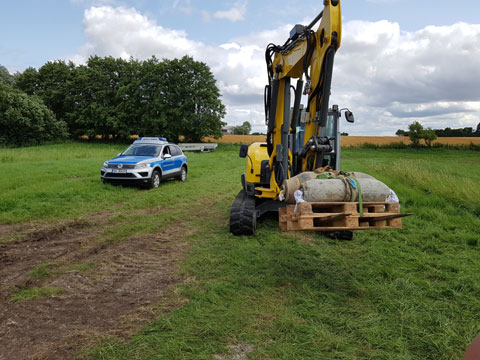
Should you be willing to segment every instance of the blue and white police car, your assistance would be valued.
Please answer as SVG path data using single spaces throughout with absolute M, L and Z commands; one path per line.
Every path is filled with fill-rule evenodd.
M 186 158 L 179 146 L 167 142 L 166 138 L 156 137 L 141 137 L 136 140 L 124 151 L 114 158 L 103 163 L 101 171 L 101 180 L 105 183 L 133 183 L 142 185 L 148 188 L 158 188 L 162 180 L 169 178 L 176 178 L 182 181 L 186 181 L 188 168 Z

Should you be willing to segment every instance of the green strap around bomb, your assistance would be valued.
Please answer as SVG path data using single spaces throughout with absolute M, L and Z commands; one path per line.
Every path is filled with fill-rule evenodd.
M 323 173 L 316 176 L 317 179 L 339 179 L 343 181 L 345 185 L 346 189 L 346 193 L 344 201 L 352 202 L 355 201 L 357 191 L 358 195 L 359 208 L 360 216 L 363 217 L 363 206 L 361 186 L 359 182 L 356 178 L 349 176 L 349 173 L 340 173 L 339 175 L 335 175 L 330 173 Z
M 360 182 L 356 178 L 352 178 L 348 180 L 351 182 L 352 180 L 356 185 L 358 188 L 358 198 L 359 206 L 360 216 L 363 217 L 363 207 L 362 194 Z

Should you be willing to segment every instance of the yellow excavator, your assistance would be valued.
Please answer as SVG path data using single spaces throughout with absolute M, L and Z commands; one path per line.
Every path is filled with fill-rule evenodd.
M 287 204 L 281 201 L 281 186 L 284 181 L 300 173 L 327 166 L 339 171 L 340 148 L 339 119 L 343 111 L 348 122 L 354 122 L 353 114 L 347 109 L 339 110 L 338 106 L 329 107 L 330 88 L 335 54 L 341 43 L 341 7 L 340 0 L 324 0 L 324 10 L 308 25 L 295 25 L 284 45 L 268 44 L 265 55 L 268 74 L 268 84 L 265 88 L 265 108 L 267 131 L 266 143 L 254 143 L 249 146 L 241 145 L 240 156 L 247 159 L 247 168 L 241 179 L 243 188 L 237 196 L 231 208 L 230 221 L 230 231 L 235 235 L 251 235 L 255 232 L 257 218 L 270 211 L 276 211 Z M 302 96 L 306 96 L 306 105 L 301 104 Z M 317 31 L 312 28 L 320 21 Z M 292 79 L 297 79 L 295 87 L 292 83 Z
M 325 231 L 333 237 L 348 240 L 353 237 L 353 230 L 384 229 L 401 228 L 401 218 L 412 214 L 401 214 L 398 199 L 394 191 L 380 181 L 367 174 L 355 172 L 340 172 L 340 138 L 339 123 L 343 112 L 348 122 L 354 122 L 353 114 L 347 109 L 340 109 L 336 104 L 329 108 L 330 89 L 335 54 L 341 43 L 341 0 L 324 0 L 322 12 L 308 25 L 295 25 L 284 45 L 268 44 L 265 54 L 268 76 L 268 83 L 265 88 L 265 111 L 267 130 L 266 142 L 240 146 L 239 156 L 246 159 L 246 172 L 241 176 L 242 188 L 231 207 L 230 218 L 230 231 L 235 235 L 254 235 L 256 228 L 257 219 L 267 212 L 279 212 L 280 230 L 308 230 Z M 301 105 L 303 96 L 307 100 Z M 312 29 L 319 22 L 317 29 Z

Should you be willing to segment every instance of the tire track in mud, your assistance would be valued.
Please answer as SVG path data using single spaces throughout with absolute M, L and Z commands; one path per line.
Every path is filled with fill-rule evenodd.
M 33 285 L 33 280 L 29 278 L 28 273 L 38 265 L 44 263 L 71 263 L 83 248 L 90 245 L 99 234 L 103 232 L 103 227 L 107 224 L 113 213 L 92 214 L 88 220 L 69 221 L 58 224 L 50 224 L 46 223 L 29 225 L 24 228 L 17 226 L 13 226 L 9 229 L 4 229 L 1 239 L 8 242 L 0 244 L 0 296 L 1 300 L 10 294 L 13 289 Z
M 154 306 L 162 298 L 169 287 L 184 280 L 177 273 L 177 262 L 188 251 L 185 238 L 192 233 L 184 223 L 177 223 L 155 234 L 136 236 L 117 244 L 100 244 L 96 241 L 115 213 L 91 215 L 87 221 L 75 221 L 53 226 L 44 225 L 40 230 L 24 232 L 20 239 L 0 244 L 0 347 L 0 359 L 72 359 L 76 350 L 98 343 L 99 337 L 112 335 L 126 337 L 140 330 L 145 323 L 153 318 Z M 36 286 L 56 287 L 63 290 L 62 294 L 52 297 L 38 298 L 30 301 L 10 302 L 10 297 L 18 288 Z M 49 262 L 55 263 L 60 270 L 45 279 L 32 279 L 28 273 L 37 266 Z M 88 263 L 95 264 L 93 269 L 87 271 L 67 270 L 74 263 Z M 8 229 L 1 234 L 14 234 L 16 229 Z M 161 213 L 162 209 L 148 210 L 149 214 Z

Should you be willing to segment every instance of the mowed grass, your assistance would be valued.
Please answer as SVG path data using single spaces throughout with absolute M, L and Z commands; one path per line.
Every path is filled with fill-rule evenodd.
M 67 144 L 15 149 L 0 149 L 0 189 L 0 223 L 10 224 L 29 221 L 69 219 L 99 211 L 118 210 L 125 209 L 128 216 L 128 210 L 145 209 L 156 206 L 189 208 L 189 203 L 208 197 L 215 192 L 222 194 L 228 185 L 232 185 L 238 182 L 236 178 L 231 180 L 229 184 L 222 183 L 213 184 L 216 178 L 215 167 L 220 163 L 225 171 L 231 171 L 240 166 L 241 162 L 237 155 L 237 147 L 232 145 L 223 145 L 231 151 L 216 152 L 215 155 L 194 153 L 188 154 L 189 166 L 189 181 L 179 186 L 177 181 L 168 180 L 163 184 L 161 191 L 149 191 L 133 187 L 103 185 L 100 180 L 100 169 L 103 163 L 125 149 L 129 145 L 111 145 L 87 143 L 67 143 Z M 187 196 L 189 201 L 185 201 Z
M 227 231 L 230 206 L 240 187 L 240 175 L 244 170 L 244 159 L 238 159 L 238 146 L 222 145 L 212 154 L 188 154 L 190 170 L 187 183 L 170 181 L 153 191 L 102 185 L 99 179 L 99 169 L 102 162 L 123 148 L 105 145 L 68 144 L 17 150 L 0 150 L 1 167 L 0 185 L 10 184 L 6 194 L 0 194 L 0 204 L 14 196 L 23 203 L 11 202 L 2 209 L 2 223 L 73 218 L 114 208 L 119 212 L 118 219 L 103 236 L 108 240 L 119 241 L 139 233 L 155 232 L 178 221 L 192 230 L 190 252 L 181 265 L 181 272 L 191 280 L 173 289 L 165 300 L 166 304 L 182 304 L 167 312 L 162 312 L 163 304 L 159 304 L 158 318 L 128 342 L 110 338 L 101 345 L 82 353 L 81 358 L 100 359 L 459 359 L 472 339 L 480 330 L 480 243 L 480 162 L 477 153 L 464 151 L 426 150 L 343 149 L 342 168 L 348 171 L 361 171 L 374 175 L 395 190 L 400 198 L 403 211 L 416 213 L 406 219 L 402 230 L 357 232 L 353 241 L 347 242 L 332 240 L 314 233 L 280 233 L 275 217 L 262 219 L 255 237 L 234 237 Z M 160 216 L 136 215 L 133 210 L 159 207 L 165 208 Z M 27 185 L 15 169 L 22 169 L 31 174 Z M 35 270 L 43 277 L 43 268 Z M 37 192 L 45 193 L 44 197 L 35 196 Z M 57 176 L 50 176 L 58 167 Z

